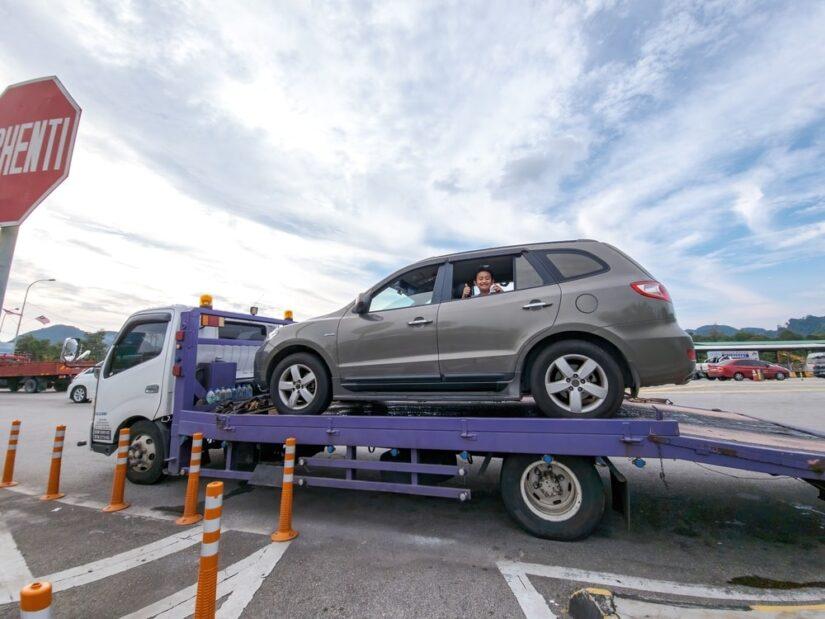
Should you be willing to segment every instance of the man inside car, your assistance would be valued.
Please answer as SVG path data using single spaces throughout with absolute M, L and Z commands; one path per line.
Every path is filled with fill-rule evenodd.
M 488 269 L 483 267 L 477 271 L 474 282 L 479 291 L 476 295 L 473 295 L 472 282 L 467 282 L 464 287 L 461 298 L 466 299 L 475 296 L 486 296 L 490 294 L 495 294 L 503 291 L 502 287 L 494 280 L 492 272 Z

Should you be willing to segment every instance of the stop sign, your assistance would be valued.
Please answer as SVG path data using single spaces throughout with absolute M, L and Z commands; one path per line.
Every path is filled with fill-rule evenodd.
M 47 195 L 67 177 L 81 110 L 56 77 L 46 77 L 8 86 L 0 97 L 0 226 L 16 225 L 22 222 Z

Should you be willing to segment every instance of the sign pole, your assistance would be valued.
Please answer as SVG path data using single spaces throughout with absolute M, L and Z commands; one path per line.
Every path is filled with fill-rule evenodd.
M 13 256 L 19 229 L 19 225 L 14 225 L 0 228 L 0 308 L 3 307 Z

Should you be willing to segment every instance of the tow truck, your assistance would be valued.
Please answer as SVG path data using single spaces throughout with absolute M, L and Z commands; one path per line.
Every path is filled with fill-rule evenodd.
M 609 472 L 611 506 L 629 518 L 629 484 L 613 460 L 628 459 L 641 468 L 648 459 L 681 460 L 799 479 L 817 488 L 825 500 L 825 435 L 732 412 L 692 408 L 628 397 L 618 417 L 607 419 L 554 419 L 532 414 L 529 403 L 516 406 L 479 403 L 453 404 L 446 408 L 421 404 L 335 406 L 317 416 L 279 415 L 252 383 L 253 355 L 271 330 L 292 320 L 217 310 L 206 299 L 199 307 L 171 306 L 137 312 L 125 322 L 105 360 L 99 379 L 90 434 L 92 450 L 108 455 L 114 452 L 119 429 L 131 429 L 128 476 L 132 482 L 147 484 L 187 473 L 193 434 L 203 434 L 205 455 L 201 476 L 273 486 L 281 485 L 283 442 L 293 436 L 299 445 L 295 482 L 302 488 L 334 488 L 472 500 L 468 476 L 485 472 L 493 460 L 501 459 L 500 492 L 509 515 L 530 534 L 549 539 L 572 540 L 587 537 L 599 523 L 607 506 L 606 493 L 598 467 Z

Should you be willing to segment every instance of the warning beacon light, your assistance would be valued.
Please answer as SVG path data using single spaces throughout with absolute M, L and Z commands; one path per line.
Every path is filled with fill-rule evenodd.
M 293 311 L 288 309 L 284 311 L 284 320 L 287 320 L 292 321 L 293 319 Z
M 206 294 L 202 294 L 200 297 L 200 307 L 205 308 L 212 309 L 213 299 L 212 295 Z
M 249 313 L 254 316 L 258 314 L 259 308 L 256 306 L 251 306 L 249 310 Z

